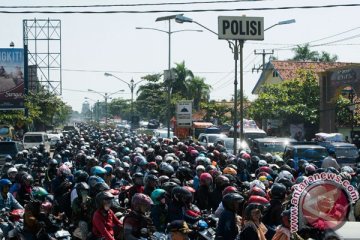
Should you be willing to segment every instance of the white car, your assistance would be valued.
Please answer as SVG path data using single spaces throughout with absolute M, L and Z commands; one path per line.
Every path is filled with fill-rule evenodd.
M 228 137 L 224 134 L 217 134 L 201 133 L 198 138 L 198 140 L 199 144 L 205 147 L 207 147 L 213 145 L 217 142 L 215 141 L 220 138 L 226 138 Z
M 168 133 L 167 129 L 157 129 L 153 131 L 153 136 L 157 138 L 168 138 Z M 173 131 L 170 131 L 170 138 L 173 138 L 174 134 Z

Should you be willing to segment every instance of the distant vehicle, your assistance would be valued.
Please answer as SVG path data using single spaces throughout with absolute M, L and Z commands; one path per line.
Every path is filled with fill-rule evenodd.
M 23 150 L 24 150 L 23 144 L 21 142 L 15 141 L 1 141 L 0 144 L 0 158 L 1 160 L 4 159 L 6 155 L 10 155 L 13 158 L 15 158 L 18 153 L 19 152 Z
M 228 153 L 236 155 L 233 150 L 234 150 L 234 138 L 224 137 L 226 138 L 219 138 L 215 140 L 215 143 L 219 143 L 220 142 L 226 149 L 226 150 Z M 251 150 L 246 142 L 247 141 L 242 141 L 241 143 L 240 139 L 237 139 L 237 153 L 239 153 L 243 150 L 249 153 L 251 153 Z
M 266 137 L 264 138 L 257 138 L 252 141 L 252 145 L 251 150 L 252 148 L 252 154 L 256 155 L 260 157 L 264 157 L 266 153 L 270 153 L 273 155 L 277 154 L 281 156 L 283 155 L 285 148 L 287 145 L 298 141 L 292 138 L 284 138 L 270 137 Z
M 220 133 L 215 134 L 201 133 L 198 138 L 198 140 L 199 144 L 205 147 L 207 147 L 215 144 L 213 143 L 216 143 L 216 140 L 222 138 L 226 138 L 228 137 L 224 134 L 218 134 Z
M 168 133 L 167 129 L 157 129 L 153 131 L 153 136 L 157 138 L 168 138 Z M 174 134 L 173 131 L 170 131 L 170 138 L 173 138 Z
M 147 127 L 149 123 L 148 121 L 141 121 L 139 122 L 140 128 L 147 128 Z
M 147 127 L 149 129 L 155 129 L 159 128 L 160 124 L 156 119 L 153 119 L 149 120 Z
M 50 150 L 52 150 L 56 148 L 56 144 L 61 140 L 62 134 L 48 134 L 48 137 L 50 145 Z
M 204 133 L 211 134 L 219 134 L 221 133 L 221 129 L 213 126 L 212 127 L 206 128 Z
M 301 159 L 307 160 L 310 163 L 312 163 L 321 168 L 322 160 L 328 156 L 328 152 L 325 147 L 315 144 L 317 143 L 309 142 L 297 142 L 286 146 L 284 151 L 283 158 L 286 161 L 290 159 L 293 159 L 295 163 L 295 169 L 298 169 L 298 161 Z
M 243 124 L 243 131 L 244 137 L 248 144 L 251 146 L 253 138 L 254 139 L 259 138 L 263 138 L 267 136 L 266 132 L 258 127 L 256 124 L 256 122 L 254 120 L 244 119 Z M 231 127 L 229 131 L 229 137 L 234 137 L 234 127 Z M 238 137 L 240 134 L 240 122 L 238 122 L 237 127 L 237 131 Z
M 131 127 L 131 125 L 130 125 L 126 123 L 127 124 L 119 123 L 121 124 L 117 124 L 116 127 L 118 129 L 124 131 L 130 131 Z
M 209 122 L 193 122 L 192 125 L 192 129 L 191 127 L 193 138 L 194 136 L 197 140 L 198 139 L 200 134 L 203 133 L 205 133 L 206 129 L 207 129 L 213 126 L 213 123 Z
M 319 145 L 323 146 L 329 151 L 333 151 L 335 152 L 337 161 L 340 166 L 347 166 L 356 167 L 357 164 L 359 160 L 359 152 L 356 146 L 353 144 L 348 143 L 344 142 L 318 142 Z
M 75 127 L 76 126 L 68 125 L 70 126 L 65 126 L 63 127 L 63 131 L 77 131 Z
M 0 138 L 7 139 L 14 139 L 15 135 L 15 132 L 14 127 L 13 127 L 10 125 L 0 125 Z
M 29 149 L 35 146 L 37 147 L 41 144 L 39 143 L 44 143 L 46 151 L 50 151 L 50 145 L 47 133 L 43 132 L 28 132 L 24 134 L 23 140 L 23 144 L 25 149 Z

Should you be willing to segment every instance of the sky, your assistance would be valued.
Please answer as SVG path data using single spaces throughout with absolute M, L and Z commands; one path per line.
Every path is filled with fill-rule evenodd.
M 112 13 L 87 14 L 11 13 L 0 13 L 0 48 L 7 48 L 12 40 L 16 47 L 23 47 L 22 19 L 61 19 L 62 77 L 63 88 L 61 98 L 75 110 L 80 111 L 86 97 L 90 98 L 89 103 L 93 104 L 96 100 L 104 101 L 103 97 L 99 94 L 88 92 L 88 89 L 110 94 L 123 89 L 125 91 L 111 96 L 130 99 L 131 93 L 127 84 L 112 77 L 103 76 L 106 71 L 128 82 L 133 78 L 135 83 L 141 81 L 141 77 L 148 74 L 161 73 L 168 68 L 168 33 L 153 30 L 140 30 L 135 27 L 154 28 L 168 32 L 168 22 L 154 22 L 157 17 L 180 14 L 166 11 L 171 10 L 190 11 L 183 14 L 217 33 L 219 16 L 236 16 L 263 17 L 265 28 L 284 20 L 295 19 L 297 23 L 276 26 L 265 32 L 263 41 L 246 41 L 244 45 L 243 63 L 244 69 L 244 94 L 250 99 L 256 98 L 251 92 L 260 76 L 260 72 L 252 71 L 253 66 L 258 68 L 262 63 L 262 55 L 254 55 L 254 51 L 270 51 L 274 48 L 274 56 L 281 61 L 294 57 L 293 48 L 297 45 L 310 42 L 311 50 L 324 51 L 338 55 L 338 62 L 360 62 L 360 22 L 360 6 L 306 9 L 270 10 L 259 10 L 259 8 L 273 8 L 291 6 L 318 6 L 342 4 L 360 3 L 358 0 L 304 0 L 300 1 L 290 0 L 271 0 L 267 1 L 241 1 L 224 3 L 220 1 L 210 4 L 163 5 L 130 7 L 74 8 L 67 9 L 54 8 L 36 9 L 38 10 L 65 11 L 74 10 L 80 11 L 135 10 L 141 11 L 152 10 L 161 10 L 165 12 L 149 13 Z M 204 32 L 184 31 L 171 34 L 171 66 L 184 61 L 187 68 L 193 71 L 195 75 L 205 78 L 205 82 L 212 86 L 211 100 L 231 99 L 234 91 L 234 66 L 233 53 L 225 40 L 220 40 L 212 33 L 193 23 L 178 24 L 174 20 L 171 24 L 172 31 L 185 30 L 202 30 Z M 12 11 L 31 10 L 35 9 L 7 9 L 3 6 L 78 5 L 154 3 L 182 3 L 191 1 L 169 0 L 161 0 L 81 1 L 5 0 L 0 0 L 0 11 L 5 10 Z M 241 9 L 254 8 L 258 10 L 242 11 L 216 11 L 198 12 L 192 10 L 207 9 Z M 270 55 L 266 55 L 267 62 Z M 140 82 L 138 86 L 147 82 Z

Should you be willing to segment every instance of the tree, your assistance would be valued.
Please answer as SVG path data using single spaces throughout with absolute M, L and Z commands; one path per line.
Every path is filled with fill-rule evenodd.
M 107 105 L 109 105 L 108 107 L 110 115 L 115 116 L 119 116 L 123 119 L 127 119 L 130 120 L 131 118 L 131 101 L 120 98 L 114 98 L 116 99 L 112 99 L 112 101 Z
M 320 91 L 317 83 L 316 74 L 311 70 L 299 70 L 296 78 L 292 80 L 288 80 L 278 84 L 273 84 L 265 85 L 262 92 L 249 108 L 249 113 L 250 117 L 258 121 L 265 119 L 276 119 L 281 120 L 285 124 L 303 123 L 306 125 L 318 125 L 319 121 L 319 106 L 320 100 L 319 96 Z
M 184 61 L 180 63 L 175 63 L 176 65 L 176 67 L 172 69 L 175 73 L 175 77 L 171 85 L 173 94 L 174 93 L 178 93 L 184 97 L 186 98 L 188 93 L 187 82 L 189 82 L 193 77 L 194 79 L 194 75 L 192 71 L 186 68 L 185 63 Z
M 205 101 L 203 102 L 208 102 L 210 98 L 210 94 L 211 86 L 205 83 L 204 81 L 205 79 L 201 77 L 196 76 L 193 78 L 189 79 L 186 83 L 188 91 L 188 99 L 193 99 L 193 103 L 195 111 L 199 111 L 200 109 L 200 102 Z
M 302 46 L 298 44 L 296 48 L 293 49 L 295 55 L 292 59 L 292 60 L 299 61 L 309 61 L 328 62 L 336 62 L 338 58 L 337 55 L 335 55 L 331 56 L 330 53 L 323 51 L 322 50 L 321 54 L 317 51 L 312 51 L 311 52 L 309 43 L 306 44 Z

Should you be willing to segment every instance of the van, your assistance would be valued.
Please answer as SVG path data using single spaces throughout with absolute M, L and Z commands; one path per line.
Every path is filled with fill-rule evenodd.
M 37 147 L 41 144 L 39 143 L 44 143 L 46 152 L 47 151 L 50 151 L 50 145 L 47 133 L 43 132 L 28 132 L 24 134 L 23 140 L 23 144 L 25 149 L 30 149 L 35 146 Z

